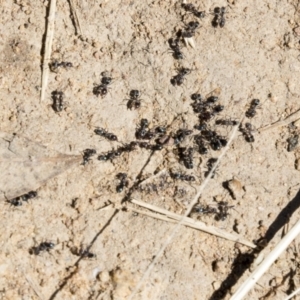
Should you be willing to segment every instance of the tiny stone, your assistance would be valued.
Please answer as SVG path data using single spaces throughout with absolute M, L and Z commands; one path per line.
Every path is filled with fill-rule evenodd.
M 110 281 L 110 276 L 108 271 L 106 270 L 102 271 L 99 275 L 99 278 L 101 282 L 105 283 L 109 281 Z
M 217 281 L 214 281 L 212 284 L 214 290 L 218 290 L 221 286 L 221 282 Z

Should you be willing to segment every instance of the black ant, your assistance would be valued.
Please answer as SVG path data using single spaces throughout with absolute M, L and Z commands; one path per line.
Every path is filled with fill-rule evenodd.
M 206 144 L 203 137 L 200 135 L 195 135 L 194 138 L 194 140 L 197 146 L 198 146 L 198 150 L 199 154 L 204 155 L 208 153 L 208 147 L 207 149 Z
M 127 104 L 127 108 L 131 110 L 133 109 L 137 109 L 140 108 L 141 104 L 140 94 L 139 90 L 131 90 L 129 94 L 130 98 Z
M 17 197 L 10 200 L 5 201 L 10 204 L 12 206 L 19 207 L 17 206 L 22 206 L 22 202 L 20 197 Z
M 259 104 L 260 104 L 260 100 L 258 99 L 253 99 L 251 102 L 249 109 L 246 111 L 245 116 L 248 118 L 253 118 L 256 114 L 256 109 Z
M 213 103 L 217 102 L 219 98 L 216 96 L 211 96 L 206 99 L 207 103 Z
M 205 12 L 203 11 L 198 11 L 193 4 L 189 4 L 183 3 L 182 6 L 187 12 L 191 12 L 192 13 L 198 18 L 204 18 L 205 16 Z
M 205 110 L 207 105 L 206 103 L 202 101 L 202 95 L 197 93 L 195 93 L 191 95 L 191 98 L 194 102 L 190 105 L 193 107 L 193 111 L 196 113 L 199 113 Z
M 238 121 L 232 120 L 218 119 L 220 120 L 216 120 L 215 124 L 217 125 L 230 126 L 234 126 L 238 125 Z
M 148 150 L 155 151 L 159 151 L 163 149 L 163 145 L 157 144 L 151 145 L 153 144 L 148 144 L 145 148 Z
M 94 130 L 95 134 L 96 134 L 105 138 L 110 141 L 118 141 L 118 139 L 116 135 L 112 133 L 110 133 L 104 129 L 102 128 L 97 128 Z
M 227 145 L 227 140 L 223 137 L 219 135 L 214 131 L 208 129 L 206 130 L 202 130 L 201 132 L 201 136 L 210 143 L 211 148 L 216 151 L 219 150 Z
M 190 21 L 192 22 L 189 22 L 184 32 L 182 32 L 182 37 L 185 38 L 190 38 L 194 36 L 195 35 L 195 31 L 199 26 L 199 22 L 195 21 Z
M 22 206 L 22 201 L 28 202 L 28 200 L 36 197 L 37 196 L 37 192 L 35 191 L 31 191 L 26 194 L 20 196 L 7 201 L 7 202 L 13 206 Z
M 217 135 L 216 131 L 211 130 L 209 129 L 205 129 L 207 130 L 202 130 L 201 132 L 201 136 L 208 141 L 210 141 L 217 136 Z
M 121 193 L 123 191 L 124 187 L 127 187 L 128 185 L 127 174 L 125 173 L 118 173 L 116 176 L 117 179 L 119 179 L 120 183 L 118 184 L 116 189 L 117 193 Z
M 161 135 L 166 133 L 166 127 L 162 126 L 159 126 L 155 128 L 155 131 L 156 133 Z
M 215 7 L 214 10 L 213 15 L 214 13 L 214 18 L 212 22 L 212 26 L 215 27 L 216 27 L 220 26 L 221 28 L 225 26 L 225 18 L 226 8 L 224 7 Z
M 141 119 L 140 125 L 137 129 L 135 135 L 137 139 L 144 139 L 148 140 L 152 139 L 155 135 L 155 133 L 148 130 L 149 123 L 147 119 Z
M 123 152 L 129 152 L 127 153 L 134 151 L 138 145 L 138 142 L 134 141 L 130 142 L 129 144 L 125 144 L 117 149 L 120 151 Z
M 202 95 L 197 93 L 195 93 L 191 95 L 191 99 L 194 101 L 202 101 Z
M 227 144 L 227 140 L 223 137 L 219 135 L 217 135 L 213 137 L 210 141 L 210 145 L 213 150 L 217 151 L 221 149 L 221 148 L 226 146 Z
M 93 89 L 93 94 L 98 97 L 100 95 L 103 99 L 104 95 L 105 97 L 108 91 L 107 85 L 101 84 L 96 86 Z
M 95 254 L 90 252 L 87 250 L 80 250 L 79 255 L 80 256 L 83 258 L 95 258 L 96 256 Z
M 218 204 L 218 211 L 215 217 L 216 220 L 219 221 L 223 221 L 228 217 L 229 213 L 228 214 L 229 209 L 233 208 L 235 206 L 228 206 L 228 202 L 220 201 Z
M 35 191 L 32 191 L 28 192 L 28 193 L 21 196 L 20 197 L 22 201 L 26 201 L 26 202 L 30 199 L 35 198 L 37 196 L 37 192 Z
M 190 135 L 194 132 L 191 130 L 183 129 L 179 129 L 173 137 L 174 140 L 174 144 L 177 145 L 181 143 L 182 143 L 186 136 Z
M 31 254 L 38 255 L 41 253 L 39 252 L 45 251 L 49 252 L 50 250 L 54 248 L 55 244 L 51 242 L 41 242 L 39 246 L 30 248 L 29 253 Z
M 76 255 L 81 257 L 82 258 L 93 258 L 97 256 L 93 253 L 92 253 L 87 249 L 82 248 L 82 246 L 79 250 L 77 249 L 79 248 L 75 247 L 71 249 L 71 252 Z
M 210 173 L 217 161 L 217 158 L 211 158 L 207 161 L 206 165 L 208 170 L 205 172 L 204 176 L 207 177 Z M 215 169 L 214 172 L 212 174 L 211 178 L 214 178 L 215 174 Z
M 190 105 L 192 106 L 195 113 L 199 113 L 201 114 L 201 118 L 203 118 L 207 120 L 211 118 L 214 114 L 221 112 L 224 108 L 224 106 L 220 105 L 216 105 L 211 109 L 213 110 L 212 112 L 208 111 L 208 108 L 212 106 L 214 103 L 218 101 L 218 97 L 214 96 L 211 96 L 207 98 L 205 102 L 201 101 L 203 100 L 201 94 L 200 94 L 195 93 L 191 95 L 191 99 L 195 102 Z
M 216 105 L 209 109 L 210 103 L 194 102 L 192 105 L 194 112 L 199 113 L 199 115 L 200 123 L 204 123 L 208 121 L 216 115 L 224 110 L 224 106 L 222 105 Z
M 140 148 L 145 149 L 147 149 L 149 145 L 147 142 L 139 142 L 139 144 L 138 144 Z
M 184 76 L 192 72 L 191 71 L 191 70 L 187 68 L 182 68 L 180 69 L 179 70 L 179 71 L 177 75 L 173 76 L 171 80 L 171 84 L 175 86 L 177 85 L 178 86 L 182 85 L 184 80 Z
M 98 98 L 99 94 L 102 98 L 105 97 L 108 92 L 108 85 L 111 83 L 112 79 L 111 77 L 107 76 L 106 77 L 106 72 L 101 73 L 102 77 L 103 76 L 101 80 L 101 84 L 94 86 L 93 90 L 93 94 L 97 96 Z
M 85 149 L 83 152 L 83 161 L 82 165 L 86 165 L 90 160 L 90 157 L 96 154 L 96 150 L 94 149 Z
M 241 124 L 239 128 L 240 133 L 241 131 L 244 137 L 246 142 L 251 143 L 255 141 L 254 138 L 254 137 L 251 132 L 252 130 L 253 132 L 253 126 L 249 123 L 245 123 L 245 127 L 243 128 Z
M 200 123 L 207 122 L 212 118 L 213 118 L 214 114 L 209 111 L 203 110 L 205 111 L 201 111 L 198 117 L 199 117 Z
M 61 91 L 53 91 L 51 94 L 53 102 L 52 107 L 55 112 L 60 112 L 62 111 L 64 107 L 64 103 L 63 99 L 64 97 L 64 93 Z
M 201 131 L 201 135 L 205 140 L 209 142 L 212 149 L 216 151 L 221 149 L 222 145 L 223 145 L 219 137 L 216 132 L 208 129 L 206 130 Z
M 293 136 L 288 138 L 287 141 L 288 145 L 287 150 L 289 152 L 293 151 L 297 146 L 298 145 L 299 135 L 295 134 Z
M 208 205 L 206 206 L 195 206 L 193 209 L 193 211 L 197 213 L 208 214 L 217 214 L 217 209 L 209 206 Z
M 213 112 L 213 113 L 217 114 L 224 110 L 224 106 L 222 105 L 217 105 L 212 108 Z
M 113 78 L 104 76 L 103 78 L 102 76 L 101 83 L 106 86 L 107 86 L 111 83 L 112 79 Z
M 139 128 L 138 126 L 135 134 L 135 135 L 137 139 L 142 139 L 144 138 L 148 131 L 148 129 L 149 123 L 147 119 L 141 119 L 140 124 Z
M 170 38 L 168 41 L 170 47 L 173 52 L 173 57 L 176 59 L 183 59 L 183 55 L 179 47 L 179 40 L 178 38 L 174 40 L 175 39 Z
M 194 176 L 180 173 L 172 173 L 174 172 L 170 173 L 171 178 L 175 180 L 178 180 L 190 182 L 195 181 L 195 177 Z
M 117 157 L 118 157 L 123 153 L 118 149 L 116 150 L 112 150 L 108 152 L 105 154 L 103 154 L 99 155 L 97 159 L 100 161 L 106 161 L 110 160 L 111 161 Z
M 60 67 L 62 67 L 66 69 L 69 68 L 73 67 L 73 64 L 70 62 L 59 62 L 56 60 L 54 61 L 53 62 L 49 64 L 50 70 L 54 72 Z
M 179 148 L 179 156 L 182 161 L 184 165 L 187 169 L 193 169 L 194 165 L 193 164 L 193 148 L 191 147 L 187 147 L 189 148 Z
M 195 125 L 194 124 L 194 129 L 201 131 L 208 129 L 207 128 L 207 124 L 203 122 Z

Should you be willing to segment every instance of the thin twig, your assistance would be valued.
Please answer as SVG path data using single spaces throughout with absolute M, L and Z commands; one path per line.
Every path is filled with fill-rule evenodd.
M 265 258 L 262 262 L 256 269 L 255 271 L 251 273 L 247 280 L 242 284 L 230 299 L 231 300 L 239 300 L 243 299 L 246 294 L 250 291 L 256 283 L 261 277 L 270 267 L 273 263 L 282 253 L 299 234 L 300 232 L 300 220 L 299 220 L 294 226 Z
M 186 217 L 182 224 L 189 227 L 203 231 L 222 238 L 235 242 L 243 244 L 252 248 L 256 248 L 255 244 L 254 244 L 240 236 L 229 233 L 213 226 L 209 226 L 204 223 L 200 221 L 197 221 L 191 218 Z M 170 222 L 177 223 L 176 221 L 180 220 L 182 216 L 168 211 L 152 205 L 133 199 L 132 198 L 131 202 L 140 206 L 148 208 L 156 212 L 163 213 L 164 215 L 148 212 L 142 211 L 134 208 L 128 207 L 127 208 L 136 212 L 142 214 L 159 219 Z
M 216 162 L 206 178 L 199 188 L 197 193 L 194 198 L 191 202 L 185 213 L 167 238 L 163 245 L 155 255 L 153 260 L 148 267 L 140 280 L 137 285 L 132 292 L 128 299 L 131 300 L 136 293 L 138 292 L 146 278 L 149 276 L 154 266 L 158 261 L 164 252 L 166 248 L 174 237 L 184 220 L 190 213 L 198 201 L 198 199 L 211 178 L 220 161 L 228 150 L 236 134 L 240 124 L 240 120 L 237 125 L 233 128 L 232 133 L 226 147 L 224 149 Z
M 71 12 L 73 17 L 76 33 L 76 34 L 80 36 L 78 37 L 83 37 L 83 33 L 82 30 L 78 16 L 77 11 L 74 4 L 73 0 L 69 0 L 70 5 L 71 9 Z
M 54 30 L 55 26 L 54 25 L 56 6 L 56 0 L 51 0 L 50 3 L 49 15 L 47 19 L 48 21 L 47 23 L 46 36 L 44 53 L 43 64 L 42 79 L 41 98 L 41 102 L 43 102 L 45 98 L 45 95 L 48 82 L 49 73 L 49 69 L 48 62 L 50 61 L 52 45 Z
M 275 128 L 285 126 L 299 119 L 300 119 L 300 109 L 290 115 L 285 119 L 281 121 L 278 121 L 272 124 L 268 125 L 264 127 L 259 128 L 258 131 L 261 132 Z

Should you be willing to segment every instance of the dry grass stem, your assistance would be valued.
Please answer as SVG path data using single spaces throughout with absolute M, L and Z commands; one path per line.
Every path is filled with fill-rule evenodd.
M 270 267 L 278 258 L 282 253 L 299 234 L 300 232 L 300 219 L 294 226 L 283 238 L 275 247 L 265 258 L 262 262 L 256 269 L 255 271 L 251 273 L 247 280 L 241 285 L 235 293 L 229 300 L 242 300 L 245 296 L 261 277 Z
M 240 243 L 255 249 L 256 245 L 240 236 L 233 234 L 229 233 L 218 228 L 213 226 L 209 226 L 204 223 L 200 221 L 197 221 L 191 218 L 185 217 L 182 224 L 186 226 L 206 232 L 211 234 L 231 241 Z M 138 213 L 142 214 L 159 219 L 170 222 L 175 222 L 181 219 L 182 216 L 168 211 L 152 205 L 133 199 L 130 201 L 133 203 L 160 213 L 164 214 L 164 215 L 148 212 L 142 211 L 134 208 L 128 207 L 129 209 Z
M 73 0 L 70 0 L 71 11 L 73 18 L 75 26 L 76 34 L 80 36 L 78 37 L 83 37 L 83 33 L 82 30 L 78 16 L 77 11 L 74 4 Z
M 294 113 L 290 115 L 285 119 L 281 121 L 278 121 L 274 123 L 258 129 L 259 132 L 261 132 L 272 129 L 279 127 L 285 126 L 299 119 L 300 119 L 300 109 Z
M 47 85 L 48 84 L 49 70 L 48 62 L 50 61 L 51 55 L 52 44 L 54 33 L 55 24 L 54 26 L 55 17 L 56 5 L 56 0 L 51 0 L 50 3 L 49 15 L 47 19 L 47 23 L 46 36 L 43 61 L 42 81 L 41 98 L 41 102 L 44 102 Z

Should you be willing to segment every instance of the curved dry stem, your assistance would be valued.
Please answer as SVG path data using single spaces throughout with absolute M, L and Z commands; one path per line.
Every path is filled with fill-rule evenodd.
M 49 62 L 50 61 L 52 45 L 52 42 L 54 34 L 54 28 L 55 28 L 54 24 L 55 18 L 56 4 L 56 0 L 51 0 L 50 4 L 49 15 L 47 19 L 48 20 L 47 25 L 46 33 L 45 48 L 43 60 L 42 82 L 41 97 L 41 102 L 43 102 L 45 98 L 45 95 L 48 82 L 49 72 L 49 67 L 47 62 Z

